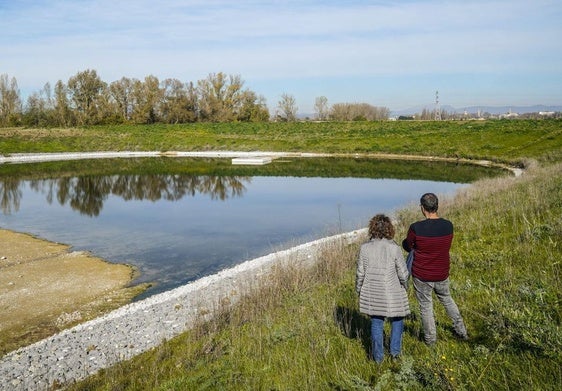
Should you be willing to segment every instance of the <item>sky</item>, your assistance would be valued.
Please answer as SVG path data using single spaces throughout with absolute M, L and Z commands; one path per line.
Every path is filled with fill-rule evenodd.
M 366 103 L 396 111 L 420 105 L 435 105 L 437 91 L 439 104 L 456 107 L 488 106 L 562 105 L 562 2 L 558 0 L 466 0 L 462 1 L 420 0 L 393 1 L 323 0 L 0 0 L 0 74 L 16 79 L 22 98 L 42 89 L 47 82 L 52 86 L 88 69 L 94 70 L 106 84 L 124 77 L 141 79 L 152 74 L 160 80 L 171 78 L 194 83 L 218 72 L 242 77 L 245 87 L 264 97 L 271 112 L 276 108 L 283 94 L 294 96 L 299 113 L 313 113 L 315 98 L 325 96 L 329 105 L 337 103 Z

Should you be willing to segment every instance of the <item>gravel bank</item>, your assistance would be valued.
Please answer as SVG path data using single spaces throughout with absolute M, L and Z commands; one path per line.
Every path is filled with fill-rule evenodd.
M 26 347 L 9 353 L 0 359 L 0 390 L 46 390 L 55 384 L 63 384 L 83 379 L 98 371 L 146 351 L 192 327 L 196 320 L 211 316 L 217 308 L 225 303 L 234 303 L 276 264 L 286 262 L 295 262 L 303 265 L 318 261 L 322 249 L 339 241 L 352 242 L 360 239 L 363 229 L 343 234 L 321 239 L 292 248 L 248 261 L 234 267 L 177 288 L 125 306 L 104 316 L 82 324 Z
M 271 157 L 275 158 L 284 157 L 323 157 L 330 156 L 330 154 L 312 153 L 296 153 L 274 152 L 246 152 L 224 151 L 186 152 L 170 152 L 148 151 L 144 152 L 128 151 L 118 151 L 116 152 L 75 152 L 53 153 L 37 153 L 31 154 L 17 153 L 0 156 L 0 163 L 29 163 L 53 161 L 93 159 L 116 158 L 137 158 L 160 157 L 189 157 L 212 158 L 262 157 Z

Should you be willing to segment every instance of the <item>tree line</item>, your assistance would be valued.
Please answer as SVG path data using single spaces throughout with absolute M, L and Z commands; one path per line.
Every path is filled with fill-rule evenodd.
M 142 80 L 124 77 L 110 83 L 102 81 L 96 71 L 87 69 L 70 77 L 66 83 L 60 80 L 53 87 L 47 82 L 42 89 L 29 95 L 23 103 L 16 79 L 5 74 L 0 74 L 0 126 L 57 127 L 67 127 L 89 125 L 166 123 L 171 124 L 199 122 L 243 122 L 296 121 L 298 108 L 292 95 L 284 93 L 277 104 L 274 115 L 271 114 L 264 97 L 245 87 L 240 75 L 228 75 L 221 72 L 209 74 L 206 79 L 186 83 L 174 78 L 160 80 L 151 74 Z M 377 107 L 364 103 L 341 103 L 329 107 L 325 97 L 318 97 L 315 102 L 315 119 L 347 121 L 388 119 L 389 109 L 382 107 Z

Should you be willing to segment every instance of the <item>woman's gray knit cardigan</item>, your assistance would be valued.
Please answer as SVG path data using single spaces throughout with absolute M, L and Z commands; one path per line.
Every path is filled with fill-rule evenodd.
M 403 317 L 410 313 L 406 289 L 408 270 L 400 247 L 393 240 L 385 239 L 372 239 L 361 246 L 357 267 L 356 284 L 356 290 L 359 295 L 359 311 L 370 316 Z

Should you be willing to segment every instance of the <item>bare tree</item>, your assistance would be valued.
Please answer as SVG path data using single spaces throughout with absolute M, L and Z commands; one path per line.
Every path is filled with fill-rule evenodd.
M 68 91 L 66 86 L 60 79 L 55 86 L 55 96 L 54 98 L 56 123 L 60 126 L 65 127 L 74 124 L 74 117 L 70 108 L 68 96 Z
M 333 120 L 342 121 L 363 121 L 368 120 L 368 121 L 388 119 L 390 112 L 389 108 L 375 106 L 365 103 L 339 103 L 333 105 L 331 111 L 330 116 Z
M 220 72 L 215 74 L 209 74 L 206 79 L 198 81 L 197 86 L 200 119 L 203 121 L 218 122 L 226 122 L 236 120 L 242 104 L 244 92 L 242 88 L 245 82 L 237 75 L 228 75 Z
M 103 90 L 98 100 L 98 104 L 97 123 L 102 124 L 118 124 L 126 122 L 125 118 L 123 117 L 122 112 L 119 108 L 109 88 L 105 87 Z
M 245 90 L 242 96 L 242 100 L 240 109 L 238 113 L 238 120 L 248 122 L 264 122 L 269 120 L 269 111 L 267 107 L 265 98 L 263 96 L 259 96 L 254 92 L 249 90 Z
M 33 93 L 28 97 L 23 117 L 23 123 L 28 126 L 48 126 L 54 124 L 54 101 L 52 96 L 50 84 L 46 83 L 42 90 Z
M 106 83 L 101 80 L 95 70 L 87 70 L 78 73 L 69 79 L 67 84 L 69 96 L 78 117 L 79 124 L 92 124 L 97 123 L 99 112 L 99 101 L 104 89 L 106 88 Z
M 16 79 L 13 76 L 10 80 L 7 74 L 2 74 L 0 77 L 0 125 L 4 126 L 17 124 L 21 115 L 22 109 L 22 105 L 19 91 Z
M 95 70 L 84 70 L 71 77 L 66 84 L 60 80 L 56 83 L 53 95 L 49 83 L 45 85 L 44 89 L 30 95 L 23 112 L 15 79 L 9 80 L 6 74 L 0 77 L 0 126 L 23 123 L 32 126 L 45 126 L 56 125 L 65 127 L 88 124 L 104 124 L 129 122 L 146 124 L 155 122 L 178 123 L 201 121 L 227 122 L 232 121 L 269 121 L 270 115 L 265 98 L 248 89 L 243 89 L 244 82 L 239 75 L 211 74 L 204 80 L 200 80 L 195 88 L 193 82 L 184 83 L 176 79 L 165 79 L 161 84 L 155 76 L 147 76 L 143 80 L 124 78 L 108 84 L 101 80 Z M 296 120 L 296 107 L 292 96 L 284 95 L 283 101 L 285 120 Z
M 279 110 L 278 117 L 280 120 L 289 122 L 296 121 L 296 119 L 298 108 L 296 105 L 296 101 L 293 95 L 288 94 L 284 93 L 281 95 L 281 99 L 278 103 L 278 108 Z
M 328 99 L 324 96 L 320 96 L 315 99 L 315 103 L 314 108 L 316 115 L 316 119 L 322 121 L 327 119 L 328 115 Z
M 145 77 L 143 82 L 136 80 L 134 80 L 132 94 L 133 99 L 132 120 L 136 123 L 140 123 L 147 124 L 154 123 L 160 120 L 160 107 L 162 100 L 163 92 L 160 87 L 158 78 L 152 75 Z
M 178 79 L 167 79 L 162 82 L 163 97 L 162 108 L 162 121 L 169 123 L 179 123 L 194 122 L 197 114 L 196 111 L 197 103 L 192 84 L 187 86 Z
M 109 93 L 118 114 L 122 117 L 123 121 L 130 121 L 133 110 L 133 105 L 134 101 L 133 92 L 133 87 L 135 83 L 135 79 L 130 79 L 123 76 L 120 80 L 112 82 L 109 86 Z
M 206 79 L 197 81 L 197 89 L 199 116 L 199 120 L 204 121 L 218 122 L 241 121 L 266 121 L 269 117 L 269 112 L 265 102 L 265 98 L 248 89 L 244 89 L 244 82 L 239 75 L 228 75 L 221 72 L 215 74 L 210 74 Z

